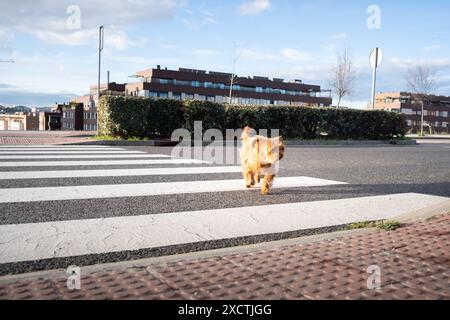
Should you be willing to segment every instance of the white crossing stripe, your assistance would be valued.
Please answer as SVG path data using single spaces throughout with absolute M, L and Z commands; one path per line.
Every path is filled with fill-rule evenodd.
M 0 203 L 21 202 L 48 201 L 83 199 L 89 199 L 146 196 L 177 194 L 203 193 L 245 190 L 243 178 L 234 180 L 219 180 L 197 181 L 170 182 L 152 183 L 128 184 L 100 185 L 76 186 L 50 187 L 22 188 L 10 188 L 0 189 Z M 342 182 L 306 177 L 280 177 L 274 180 L 273 188 L 289 188 L 319 186 L 347 184 Z
M 34 147 L 36 146 L 24 148 L 20 147 L 14 147 L 8 146 L 10 147 L 0 147 L 0 151 L 60 151 L 81 150 L 91 151 L 96 150 L 126 150 L 123 148 L 119 148 L 113 147 L 115 148 L 99 147 L 77 147 L 79 146 L 71 147 L 57 147 L 53 146 L 45 147 Z
M 5 263 L 97 254 L 117 252 L 232 238 L 285 232 L 366 221 L 389 219 L 408 212 L 416 210 L 448 200 L 447 198 L 410 193 L 347 199 L 270 205 L 254 207 L 234 208 L 146 215 L 38 223 L 4 225 L 0 226 L 0 263 Z
M 54 155 L 48 154 L 46 155 L 0 155 L 0 160 L 7 160 L 18 159 L 16 160 L 29 159 L 31 160 L 36 159 L 105 159 L 126 158 L 170 158 L 171 156 L 160 154 L 101 154 L 97 155 L 93 154 L 73 155 Z
M 14 171 L 0 172 L 0 180 L 32 179 L 66 178 L 95 177 L 109 177 L 132 176 L 172 175 L 195 174 L 229 173 L 241 172 L 241 167 L 237 166 L 224 166 L 214 167 L 189 167 L 181 168 L 177 167 L 171 168 L 154 168 L 132 169 L 118 169 L 96 170 L 70 170 L 48 171 Z
M 105 150 L 103 149 L 99 150 L 87 149 L 89 150 L 84 150 L 76 151 L 71 150 L 63 151 L 59 150 L 29 151 L 0 151 L 0 155 L 53 155 L 64 154 L 70 155 L 93 154 L 143 154 L 146 152 L 142 151 L 118 150 Z
M 1 144 L 0 149 L 7 148 L 15 148 L 19 149 L 34 148 L 61 148 L 59 149 L 66 148 L 111 148 L 110 146 L 102 145 L 78 145 L 74 144 L 58 145 L 40 145 L 34 144 L 32 145 L 2 145 Z
M 11 161 L 0 161 L 0 167 L 42 167 L 65 166 L 101 166 L 124 165 L 156 165 L 163 164 L 161 165 L 184 164 L 205 164 L 210 162 L 193 159 L 159 159 L 141 160 L 137 159 L 135 160 L 103 160 L 71 161 L 27 161 L 21 162 Z
M 17 152 L 27 152 L 25 153 L 37 151 L 45 153 L 53 151 L 61 152 L 60 151 L 66 152 L 71 151 L 84 151 L 88 152 L 101 151 L 108 151 L 112 152 L 119 151 L 126 151 L 125 149 L 119 148 L 67 148 L 63 149 L 59 148 L 40 148 L 18 149 L 6 149 L 8 148 L 1 149 L 0 147 L 0 152 L 2 153 Z

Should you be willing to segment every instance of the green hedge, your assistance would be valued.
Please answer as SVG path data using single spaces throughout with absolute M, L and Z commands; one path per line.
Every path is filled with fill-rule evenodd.
M 390 139 L 396 136 L 401 137 L 406 134 L 407 128 L 405 115 L 383 111 L 371 111 L 347 109 L 321 108 L 310 108 L 287 106 L 244 106 L 226 105 L 203 101 L 181 101 L 166 99 L 157 100 L 148 98 L 117 96 L 102 96 L 100 102 L 99 115 L 100 135 L 111 135 L 125 138 L 134 137 L 170 137 L 174 129 L 185 128 L 193 133 L 194 121 L 202 121 L 203 132 L 208 129 L 215 128 L 225 133 L 225 129 L 237 129 L 249 125 L 256 129 L 280 129 L 281 134 L 286 138 L 305 139 L 313 139 L 325 135 L 331 139 L 358 139 L 383 140 Z

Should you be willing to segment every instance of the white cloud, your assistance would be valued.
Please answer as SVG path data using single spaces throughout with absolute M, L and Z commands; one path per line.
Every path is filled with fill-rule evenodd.
M 346 33 L 342 32 L 341 33 L 333 34 L 331 37 L 331 38 L 336 40 L 340 39 L 344 39 L 347 38 L 348 35 Z
M 244 2 L 238 7 L 239 14 L 243 15 L 254 15 L 259 14 L 269 9 L 271 5 L 270 0 L 252 0 Z
M 311 60 L 311 55 L 307 53 L 299 51 L 295 49 L 289 48 L 285 48 L 287 49 L 283 49 L 282 52 L 283 57 L 291 61 L 307 61 Z
M 12 53 L 12 44 L 14 37 L 14 36 L 11 30 L 9 29 L 0 29 L 0 53 Z
M 435 51 L 441 49 L 441 46 L 439 45 L 429 45 L 431 46 L 426 46 L 422 49 L 427 52 Z
M 66 23 L 73 13 L 66 13 L 67 8 L 75 2 L 66 0 L 59 1 L 45 0 L 39 1 L 23 0 L 2 3 L 2 9 L 0 13 L 0 28 L 7 27 L 15 31 L 32 34 L 42 41 L 72 46 L 85 45 L 96 45 L 99 24 L 104 25 L 110 36 L 109 40 L 105 39 L 105 46 L 108 40 L 113 49 L 122 50 L 131 45 L 138 43 L 143 39 L 136 40 L 130 39 L 126 32 L 128 25 L 142 21 L 171 19 L 176 8 L 184 4 L 186 0 L 76 0 L 75 4 L 80 10 L 81 29 L 70 29 Z
M 421 65 L 436 68 L 450 68 L 450 58 L 425 59 L 407 59 L 393 58 L 389 61 L 395 67 L 402 69 L 406 69 L 413 66 Z

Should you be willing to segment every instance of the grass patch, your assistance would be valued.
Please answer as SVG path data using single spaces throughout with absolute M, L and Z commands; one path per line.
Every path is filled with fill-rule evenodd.
M 398 221 L 392 220 L 388 220 L 384 221 L 381 221 L 376 224 L 376 227 L 383 230 L 392 231 L 396 230 L 402 226 Z
M 353 223 L 349 225 L 349 229 L 354 230 L 358 229 L 369 228 L 376 227 L 376 223 L 374 222 L 356 222 L 358 223 Z
M 359 222 L 350 224 L 349 227 L 350 230 L 354 230 L 368 228 L 375 228 L 375 227 L 380 229 L 389 231 L 393 231 L 401 227 L 402 226 L 399 222 L 392 220 L 384 220 L 386 221 L 381 221 L 375 222 L 371 221 L 367 222 Z
M 116 137 L 108 135 L 103 135 L 101 136 L 96 136 L 92 137 L 96 140 L 103 141 L 148 141 L 151 139 L 147 137 L 142 138 L 136 137 L 131 137 L 127 139 L 125 139 L 120 137 Z

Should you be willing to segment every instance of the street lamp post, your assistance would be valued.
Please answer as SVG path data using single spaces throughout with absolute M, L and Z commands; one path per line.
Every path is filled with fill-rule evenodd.
M 423 137 L 424 133 L 423 135 L 424 119 L 424 106 L 423 97 L 421 100 L 421 137 Z
M 103 49 L 104 41 L 104 27 L 100 25 L 99 30 L 99 36 L 98 57 L 98 72 L 97 93 L 97 115 L 96 120 L 97 132 L 97 136 L 99 132 L 99 122 L 98 122 L 100 94 L 100 89 L 101 69 L 101 53 Z

